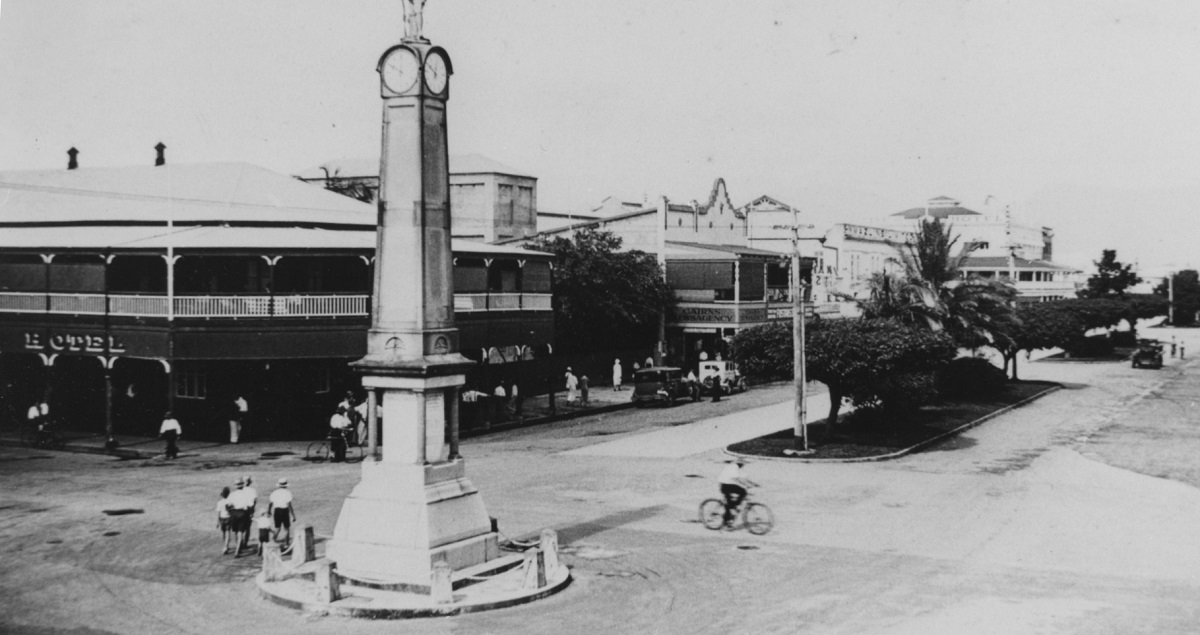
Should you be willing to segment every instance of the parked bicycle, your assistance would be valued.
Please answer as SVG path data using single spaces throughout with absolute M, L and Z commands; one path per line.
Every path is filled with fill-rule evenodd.
M 347 439 L 336 439 L 332 432 L 327 437 L 310 443 L 306 451 L 305 460 L 312 462 L 324 462 L 333 458 L 333 446 L 336 441 L 341 441 L 345 443 L 345 462 L 358 462 L 364 458 L 363 446 L 357 443 L 349 443 Z
M 774 525 L 774 516 L 770 508 L 764 503 L 753 501 L 749 491 L 738 507 L 733 510 L 731 516 L 752 534 L 757 535 L 763 535 L 771 531 Z M 724 500 L 716 498 L 703 500 L 699 508 L 699 518 L 701 523 L 710 530 L 719 530 L 724 526 L 725 522 L 726 505 Z

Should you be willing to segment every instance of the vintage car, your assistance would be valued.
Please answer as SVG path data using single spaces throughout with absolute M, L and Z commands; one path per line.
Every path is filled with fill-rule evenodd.
M 743 392 L 747 390 L 747 385 L 745 379 L 739 372 L 735 363 L 731 361 L 715 360 L 703 360 L 698 363 L 698 370 L 697 377 L 700 383 L 702 392 L 706 394 L 711 394 L 715 386 L 719 386 L 723 394 L 729 394 L 733 392 Z
M 1138 347 L 1131 357 L 1131 366 L 1134 368 L 1161 368 L 1163 364 L 1163 347 L 1162 343 L 1156 340 L 1142 339 L 1138 339 Z
M 688 399 L 691 395 L 691 387 L 685 379 L 681 368 L 671 367 L 650 367 L 636 371 L 633 375 L 633 388 L 632 401 L 639 406 L 645 403 L 662 403 L 673 406 L 679 399 Z

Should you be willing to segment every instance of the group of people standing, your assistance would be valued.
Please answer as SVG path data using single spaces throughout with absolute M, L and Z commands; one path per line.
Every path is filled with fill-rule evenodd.
M 228 487 L 223 488 L 217 506 L 217 527 L 222 531 L 223 545 L 222 555 L 232 553 L 239 558 L 249 546 L 249 539 L 252 526 L 258 529 L 258 540 L 257 553 L 261 556 L 264 544 L 273 540 L 284 544 L 285 551 L 291 544 L 291 525 L 296 521 L 294 500 L 286 478 L 279 478 L 277 488 L 270 494 L 267 508 L 256 518 L 258 495 L 250 475 L 236 479 L 233 491 Z

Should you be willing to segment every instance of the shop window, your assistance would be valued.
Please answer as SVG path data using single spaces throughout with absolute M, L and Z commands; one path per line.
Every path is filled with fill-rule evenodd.
M 202 372 L 192 371 L 180 371 L 175 373 L 175 396 L 179 398 L 192 399 L 205 399 L 207 396 L 207 389 L 206 374 Z

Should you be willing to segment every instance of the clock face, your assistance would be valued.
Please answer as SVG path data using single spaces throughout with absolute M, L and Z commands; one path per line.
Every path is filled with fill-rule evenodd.
M 388 55 L 380 70 L 383 82 L 387 89 L 396 93 L 404 93 L 413 87 L 419 75 L 419 63 L 417 57 L 410 49 L 398 48 Z
M 448 72 L 445 59 L 439 54 L 433 53 L 426 58 L 424 68 L 424 74 L 425 82 L 430 91 L 436 94 L 442 93 L 446 88 L 448 77 Z

